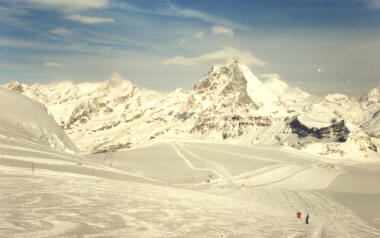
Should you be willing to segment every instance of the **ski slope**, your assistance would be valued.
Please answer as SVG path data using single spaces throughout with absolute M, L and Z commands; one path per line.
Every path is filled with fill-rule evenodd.
M 248 147 L 196 142 L 181 142 L 159 143 L 127 151 L 113 153 L 110 160 L 107 154 L 99 154 L 85 160 L 69 154 L 55 152 L 48 148 L 23 144 L 1 138 L 0 143 L 0 166 L 1 188 L 0 203 L 0 237 L 125 237 L 129 236 L 138 237 L 376 237 L 380 236 L 378 217 L 359 216 L 355 209 L 363 204 L 342 205 L 336 197 L 346 188 L 337 182 L 338 178 L 347 176 L 354 180 L 349 174 L 350 168 L 356 168 L 355 165 L 340 165 L 328 163 L 317 158 L 312 158 L 277 148 Z M 310 215 L 310 224 L 306 225 L 303 220 L 297 220 L 295 214 L 297 210 Z M 373 165 L 370 170 L 377 174 L 380 170 L 380 165 Z M 371 197 L 370 191 L 361 191 L 363 196 Z M 33 162 L 35 170 L 33 176 L 31 168 Z M 374 191 L 379 197 L 380 191 Z M 364 167 L 361 172 L 367 172 Z
M 380 196 L 380 191 L 377 185 L 380 181 L 378 175 L 380 171 L 380 164 L 370 164 L 371 170 L 362 169 L 360 173 L 351 173 L 360 165 L 332 163 L 324 159 L 279 147 L 251 147 L 232 145 L 181 141 L 172 143 L 162 142 L 122 152 L 116 152 L 111 155 L 113 167 L 146 176 L 151 176 L 155 179 L 166 182 L 168 186 L 218 196 L 217 201 L 225 200 L 226 204 L 218 209 L 228 208 L 230 199 L 235 203 L 244 204 L 244 211 L 237 212 L 242 214 L 251 213 L 245 220 L 256 219 L 267 217 L 260 220 L 260 224 L 253 222 L 245 228 L 249 234 L 254 234 L 258 237 L 376 237 L 380 235 L 379 231 L 380 225 L 379 221 L 380 213 L 378 209 L 365 213 L 360 211 L 367 206 L 366 202 L 373 206 Z M 309 213 L 312 218 L 310 226 L 305 226 L 294 219 L 296 210 Z M 359 185 L 347 192 L 348 183 L 347 178 L 353 181 L 362 177 L 361 186 L 367 186 L 367 191 L 358 191 Z M 153 163 L 152 160 L 169 168 L 176 173 L 161 173 L 162 168 Z M 94 155 L 92 160 L 108 164 L 107 160 L 101 159 L 106 155 Z M 232 229 L 224 234 L 241 237 L 245 235 L 237 233 L 236 229 Z M 347 203 L 350 199 L 355 198 L 359 193 L 361 197 L 361 203 Z M 230 221 L 234 222 L 235 216 L 231 215 Z M 213 206 L 216 201 L 212 201 L 208 206 Z M 343 191 L 346 199 L 341 198 Z M 223 227 L 227 229 L 228 221 Z M 189 173 L 190 168 L 193 172 Z

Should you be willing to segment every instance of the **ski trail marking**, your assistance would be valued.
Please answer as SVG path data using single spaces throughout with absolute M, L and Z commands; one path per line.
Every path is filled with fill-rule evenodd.
M 104 166 L 99 165 L 101 164 L 93 163 L 79 159 L 73 158 L 57 153 L 36 149 L 18 146 L 10 145 L 6 145 L 0 144 L 0 148 L 6 149 L 17 150 L 25 152 L 31 152 L 38 153 L 46 155 L 51 155 L 54 157 L 46 158 L 42 158 L 44 159 L 38 158 L 42 161 L 43 160 L 50 160 L 66 162 L 81 163 L 81 164 L 90 166 L 98 168 L 102 168 L 106 167 Z M 11 157 L 11 155 L 8 155 L 4 153 L 0 155 L 0 156 L 4 156 Z M 33 157 L 21 156 L 16 156 L 19 157 L 27 158 L 31 158 Z M 64 160 L 60 160 L 57 158 L 60 158 Z M 49 162 L 45 162 L 48 163 L 49 165 Z
M 233 181 L 233 177 L 223 165 L 217 162 L 203 158 L 187 149 L 186 147 L 182 145 L 182 149 L 187 153 L 198 160 L 206 162 L 213 166 L 214 166 L 214 168 L 213 170 L 217 171 L 218 176 L 221 176 L 219 177 L 225 179 L 231 184 L 235 185 L 237 184 Z
M 31 152 L 39 153 L 47 155 L 52 155 L 56 157 L 59 157 L 64 159 L 73 161 L 77 162 L 81 160 L 76 160 L 67 156 L 62 155 L 58 153 L 55 153 L 43 150 L 36 149 L 24 147 L 11 145 L 4 145 L 0 144 L 0 148 L 7 149 L 17 150 Z
M 255 187 L 262 187 L 266 186 L 275 185 L 278 183 L 283 182 L 302 172 L 306 170 L 308 170 L 311 168 L 302 168 L 298 170 L 293 172 L 293 173 L 283 176 L 285 177 L 280 177 L 279 179 L 272 181 L 260 184 L 254 185 L 252 186 Z
M 248 158 L 253 159 L 265 161 L 269 161 L 277 163 L 286 164 L 292 163 L 293 164 L 297 164 L 297 163 L 290 161 L 288 162 L 277 160 L 266 158 L 256 156 L 252 155 L 249 155 L 241 153 L 228 151 L 215 149 L 207 148 L 206 148 L 199 146 L 189 145 L 187 144 L 186 146 L 210 151 L 226 153 L 227 154 L 237 155 Z
M 216 174 L 220 179 L 224 177 L 223 176 L 215 170 L 210 168 L 200 168 L 193 166 L 193 164 L 186 158 L 187 157 L 183 155 L 178 148 L 177 145 L 173 144 L 172 143 L 172 147 L 176 150 L 177 154 L 181 157 L 190 168 L 194 170 L 209 171 L 210 171 Z

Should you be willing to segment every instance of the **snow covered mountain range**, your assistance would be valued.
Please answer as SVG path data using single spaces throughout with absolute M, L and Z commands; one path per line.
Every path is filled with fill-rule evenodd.
M 58 82 L 47 85 L 37 84 L 29 85 L 13 82 L 2 86 L 14 90 L 45 105 L 49 112 L 83 153 L 97 153 L 128 148 L 154 140 L 177 137 L 191 137 L 211 141 L 250 145 L 277 145 L 288 146 L 311 153 L 332 158 L 363 159 L 379 159 L 380 137 L 380 85 L 358 99 L 340 94 L 334 94 L 321 98 L 313 96 L 297 88 L 293 88 L 277 78 L 271 78 L 263 82 L 251 72 L 247 66 L 238 62 L 232 62 L 226 65 L 216 65 L 189 91 L 178 89 L 169 93 L 165 93 L 141 89 L 116 73 L 107 81 L 99 83 L 75 83 L 70 81 Z

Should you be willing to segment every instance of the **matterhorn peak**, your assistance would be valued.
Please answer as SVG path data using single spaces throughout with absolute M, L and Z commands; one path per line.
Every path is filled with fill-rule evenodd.
M 214 65 L 207 75 L 199 81 L 196 84 L 193 89 L 198 93 L 206 93 L 226 97 L 231 99 L 235 98 L 235 99 L 239 105 L 254 104 L 256 109 L 263 106 L 268 105 L 273 109 L 273 105 L 278 103 L 278 96 L 273 93 L 268 87 L 255 76 L 247 65 L 237 60 L 234 60 L 225 65 Z

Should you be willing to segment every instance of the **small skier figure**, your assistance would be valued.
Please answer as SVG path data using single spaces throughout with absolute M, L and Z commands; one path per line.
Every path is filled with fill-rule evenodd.
M 306 224 L 309 224 L 309 215 L 307 214 L 305 218 Z
M 295 214 L 297 214 L 297 218 L 300 219 L 301 219 L 301 212 L 299 211 Z

